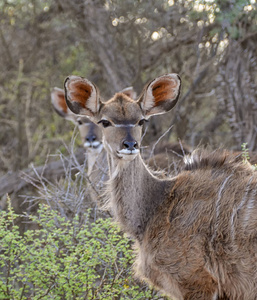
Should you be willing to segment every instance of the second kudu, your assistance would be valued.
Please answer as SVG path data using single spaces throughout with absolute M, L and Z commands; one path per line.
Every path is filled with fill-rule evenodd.
M 110 206 L 115 217 L 123 229 L 135 239 L 138 254 L 135 266 L 138 276 L 175 299 L 202 300 L 213 299 L 252 300 L 257 298 L 257 174 L 248 163 L 243 163 L 242 159 L 221 150 L 210 153 L 203 151 L 197 151 L 187 158 L 186 169 L 171 179 L 158 179 L 151 173 L 142 160 L 139 150 L 142 133 L 141 129 L 144 121 L 153 115 L 162 114 L 172 109 L 178 100 L 180 88 L 180 78 L 175 74 L 168 74 L 155 79 L 147 84 L 138 100 L 134 101 L 124 94 L 118 93 L 107 102 L 102 102 L 98 89 L 94 84 L 82 77 L 70 76 L 65 80 L 65 91 L 67 104 L 74 113 L 87 116 L 102 127 L 103 137 L 103 144 L 107 152 L 110 176 L 108 193 Z
M 103 148 L 102 141 L 102 133 L 100 129 L 97 125 L 90 121 L 88 117 L 79 116 L 73 113 L 68 107 L 66 103 L 65 98 L 64 90 L 56 87 L 54 87 L 51 92 L 51 101 L 54 108 L 58 115 L 65 119 L 70 121 L 74 124 L 78 126 L 79 131 L 82 144 L 85 149 L 88 169 L 87 170 L 88 178 L 90 181 L 90 196 L 92 201 L 98 199 L 102 192 L 104 182 L 108 179 L 108 165 L 107 161 L 106 152 Z M 135 93 L 133 87 L 129 87 L 122 90 L 121 93 L 123 93 L 131 98 L 135 98 Z
M 107 161 L 106 152 L 103 148 L 102 141 L 102 134 L 100 128 L 92 122 L 86 117 L 76 115 L 69 109 L 66 103 L 65 98 L 64 90 L 56 87 L 51 90 L 51 101 L 54 108 L 58 115 L 65 119 L 70 121 L 74 124 L 78 126 L 80 136 L 82 144 L 85 149 L 85 153 L 87 162 L 87 172 L 88 178 L 90 182 L 89 191 L 91 200 L 99 199 L 99 196 L 103 187 L 103 183 L 108 179 L 108 165 Z

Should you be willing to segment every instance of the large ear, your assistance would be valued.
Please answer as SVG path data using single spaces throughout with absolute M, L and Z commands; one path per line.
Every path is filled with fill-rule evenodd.
M 51 101 L 53 106 L 55 110 L 60 116 L 73 122 L 76 124 L 76 115 L 73 114 L 68 107 L 66 103 L 64 90 L 56 87 L 54 87 L 51 91 Z
M 85 78 L 76 76 L 70 76 L 66 78 L 64 85 L 66 102 L 69 108 L 72 112 L 76 114 L 85 115 L 89 117 L 94 117 L 98 113 L 101 103 L 98 90 L 96 86 Z
M 141 96 L 138 101 L 139 104 L 144 112 L 145 116 L 149 116 L 158 114 L 162 114 L 172 109 L 176 104 L 178 100 L 181 86 L 181 81 L 180 77 L 176 74 L 168 74 L 157 78 L 152 81 L 146 85 Z
M 133 87 L 128 87 L 124 89 L 119 92 L 122 93 L 128 96 L 129 97 L 134 100 L 136 99 L 137 95 Z

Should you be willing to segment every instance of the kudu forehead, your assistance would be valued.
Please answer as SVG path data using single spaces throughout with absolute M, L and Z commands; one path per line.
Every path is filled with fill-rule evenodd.
M 79 126 L 79 131 L 82 139 L 85 139 L 89 134 L 95 135 L 95 136 L 97 140 L 101 140 L 102 136 L 101 130 L 100 130 L 99 126 L 92 122 L 87 118 L 81 118 L 80 116 L 79 120 L 83 123 L 80 125 Z
M 142 117 L 142 111 L 140 107 L 137 102 L 136 102 L 125 95 L 120 93 L 117 93 L 113 98 L 106 102 L 101 111 L 102 117 L 103 118 L 109 119 L 111 121 L 116 124 L 136 124 Z
M 95 125 L 88 117 L 77 116 L 77 121 L 79 121 L 83 124 L 88 125 L 94 124 L 96 127 L 98 125 Z

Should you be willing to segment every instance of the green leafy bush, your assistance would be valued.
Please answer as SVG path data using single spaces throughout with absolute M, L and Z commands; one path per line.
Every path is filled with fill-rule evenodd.
M 0 299 L 132 299 L 159 299 L 158 295 L 147 287 L 138 285 L 132 277 L 131 263 L 134 259 L 131 248 L 130 240 L 122 235 L 117 227 L 109 218 L 103 219 L 99 218 L 96 222 L 90 222 L 90 209 L 86 213 L 85 222 L 81 225 L 78 217 L 69 220 L 46 205 L 40 205 L 37 216 L 28 216 L 38 229 L 28 230 L 21 236 L 15 222 L 18 217 L 9 205 L 9 210 L 0 212 Z
M 242 157 L 244 162 L 250 162 L 251 164 L 251 159 L 247 143 L 243 143 L 241 146 L 242 150 Z M 257 164 L 252 164 L 253 167 L 256 172 L 257 170 Z

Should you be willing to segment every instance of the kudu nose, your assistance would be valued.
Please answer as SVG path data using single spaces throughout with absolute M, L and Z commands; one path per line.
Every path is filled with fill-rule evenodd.
M 125 141 L 127 140 L 123 141 L 123 145 L 124 149 L 130 150 L 132 151 L 138 148 L 138 145 L 136 141 Z
M 96 136 L 94 135 L 90 135 L 86 136 L 86 141 L 91 143 L 95 141 L 96 140 Z

